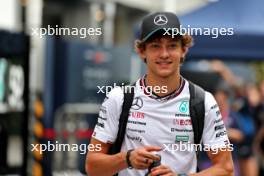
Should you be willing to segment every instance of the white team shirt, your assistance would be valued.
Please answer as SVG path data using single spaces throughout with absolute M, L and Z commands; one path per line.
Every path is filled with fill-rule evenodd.
M 144 78 L 140 78 L 136 83 L 134 98 L 127 124 L 126 132 L 122 146 L 120 151 L 126 151 L 130 149 L 134 149 L 145 146 L 159 146 L 164 149 L 157 153 L 161 155 L 161 163 L 168 166 L 174 171 L 178 173 L 196 173 L 197 163 L 195 150 L 191 150 L 181 151 L 172 146 L 181 143 L 194 143 L 194 136 L 192 128 L 191 118 L 189 114 L 189 100 L 190 96 L 189 91 L 189 83 L 183 77 L 179 89 L 173 93 L 163 98 L 148 95 L 145 90 Z M 123 100 L 124 96 L 121 87 L 116 87 L 108 94 L 101 107 L 97 124 L 94 130 L 93 137 L 98 140 L 105 143 L 114 143 L 118 130 L 119 119 L 122 109 Z M 214 98 L 211 93 L 207 92 L 205 94 L 205 114 L 204 129 L 202 137 L 202 142 L 212 148 L 217 148 L 228 145 L 229 142 L 219 109 Z M 144 176 L 148 170 L 125 169 L 119 172 L 119 176 Z

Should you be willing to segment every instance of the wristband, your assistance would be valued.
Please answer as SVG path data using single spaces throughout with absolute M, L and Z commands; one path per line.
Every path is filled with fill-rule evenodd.
M 131 152 L 135 149 L 130 149 L 132 150 L 128 150 L 126 156 L 126 162 L 128 166 L 129 169 L 132 169 L 133 167 L 131 163 L 129 157 L 130 159 L 130 156 Z
M 182 174 L 178 174 L 177 176 L 189 176 L 185 173 L 180 173 Z

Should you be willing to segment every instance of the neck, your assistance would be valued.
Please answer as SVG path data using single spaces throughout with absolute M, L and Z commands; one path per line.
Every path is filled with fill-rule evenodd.
M 150 75 L 148 74 L 146 78 L 146 82 L 147 86 L 156 87 L 160 87 L 160 89 L 165 86 L 167 91 L 165 92 L 167 93 L 157 92 L 154 91 L 154 93 L 160 96 L 164 96 L 169 94 L 176 90 L 180 87 L 180 74 L 177 74 L 172 76 L 166 77 L 162 77 L 154 75 Z M 156 89 L 151 89 L 154 90 Z

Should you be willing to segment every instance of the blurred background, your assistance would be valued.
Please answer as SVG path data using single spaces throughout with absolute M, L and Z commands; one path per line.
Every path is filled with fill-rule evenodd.
M 85 154 L 75 151 L 47 151 L 42 153 L 32 150 L 32 145 L 53 143 L 72 144 L 88 144 L 94 127 L 97 122 L 97 115 L 105 94 L 99 91 L 98 86 L 112 86 L 116 83 L 132 83 L 145 73 L 145 66 L 134 51 L 134 41 L 139 35 L 140 19 L 148 13 L 158 11 L 169 11 L 174 12 L 178 15 L 183 26 L 207 28 L 218 28 L 225 27 L 234 29 L 234 35 L 215 38 L 211 36 L 193 36 L 195 43 L 191 49 L 181 69 L 182 75 L 203 87 L 214 94 L 220 108 L 231 141 L 235 147 L 233 154 L 237 176 L 259 176 L 264 175 L 264 64 L 264 0 L 157 0 L 153 1 L 149 0 L 0 0 L 0 175 L 33 175 L 37 176 L 48 175 L 84 175 Z M 41 31 L 40 28 L 46 29 L 70 28 L 71 30 L 85 28 L 100 28 L 101 35 L 88 35 L 84 37 L 81 33 L 74 35 L 37 35 L 34 31 Z M 211 164 L 203 153 L 199 162 L 200 168 L 207 168 Z

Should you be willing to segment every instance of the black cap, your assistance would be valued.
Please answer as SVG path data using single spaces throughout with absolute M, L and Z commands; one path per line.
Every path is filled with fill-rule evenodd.
M 178 18 L 175 13 L 169 12 L 155 12 L 157 13 L 153 13 L 144 17 L 141 25 L 141 29 L 140 40 L 145 41 L 151 36 L 158 31 L 165 28 L 167 29 L 171 28 L 178 28 L 180 31 L 180 23 Z

